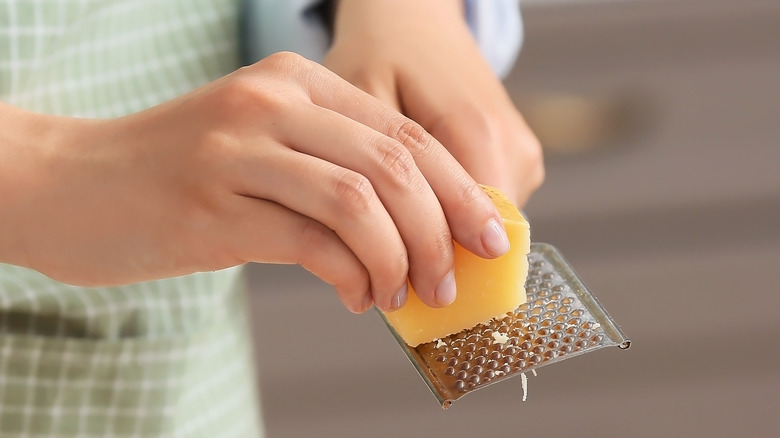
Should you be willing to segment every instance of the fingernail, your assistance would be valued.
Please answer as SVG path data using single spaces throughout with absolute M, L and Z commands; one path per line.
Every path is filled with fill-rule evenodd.
M 434 294 L 435 301 L 441 306 L 445 306 L 451 304 L 456 299 L 456 287 L 454 273 L 451 269 L 435 289 Z
M 408 294 L 408 287 L 407 283 L 404 283 L 400 290 L 395 294 L 391 301 L 390 307 L 387 311 L 394 311 L 400 309 L 406 302 Z
M 496 257 L 506 254 L 510 249 L 510 243 L 508 237 L 504 228 L 495 218 L 491 218 L 489 221 L 482 234 L 482 243 L 490 254 Z

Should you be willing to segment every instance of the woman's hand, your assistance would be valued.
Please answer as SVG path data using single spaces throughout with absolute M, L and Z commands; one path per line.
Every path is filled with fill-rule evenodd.
M 457 0 L 339 0 L 335 23 L 334 43 L 323 64 L 360 88 L 398 109 L 416 121 L 441 142 L 478 182 L 498 187 L 521 207 L 544 179 L 541 149 L 538 141 L 514 106 L 501 83 L 481 55 L 464 19 L 461 1 Z
M 0 239 L 0 261 L 33 268 L 58 280 L 79 285 L 120 284 L 220 269 L 249 262 L 298 263 L 335 287 L 346 308 L 361 313 L 374 302 L 384 310 L 394 310 L 405 303 L 407 276 L 425 304 L 443 306 L 455 299 L 452 238 L 482 257 L 495 257 L 509 250 L 500 217 L 488 197 L 450 154 L 420 126 L 317 64 L 282 52 L 179 98 L 137 114 L 114 120 L 83 120 L 36 115 L 0 105 L 5 121 L 30 135 L 14 134 L 9 124 L 0 138 L 0 230 L 15 232 Z

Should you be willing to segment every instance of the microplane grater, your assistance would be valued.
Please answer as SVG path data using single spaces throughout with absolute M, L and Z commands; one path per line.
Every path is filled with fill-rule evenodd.
M 468 393 L 505 379 L 529 372 L 537 368 L 613 345 L 625 350 L 632 344 L 594 295 L 587 289 L 555 247 L 544 243 L 533 243 L 529 255 L 529 270 L 526 284 L 527 302 L 505 316 L 443 338 L 413 347 L 407 345 L 379 311 L 385 323 L 420 375 L 444 409 Z

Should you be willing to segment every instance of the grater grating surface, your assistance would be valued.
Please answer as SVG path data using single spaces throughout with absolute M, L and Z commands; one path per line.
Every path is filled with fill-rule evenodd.
M 534 369 L 608 346 L 617 346 L 624 350 L 630 346 L 630 342 L 596 299 L 585 287 L 554 246 L 542 243 L 533 243 L 529 255 L 529 271 L 526 283 L 528 301 L 502 318 L 498 318 L 439 340 L 419 345 L 415 348 L 409 347 L 385 320 L 388 327 L 423 379 L 445 409 L 454 401 L 475 390 Z

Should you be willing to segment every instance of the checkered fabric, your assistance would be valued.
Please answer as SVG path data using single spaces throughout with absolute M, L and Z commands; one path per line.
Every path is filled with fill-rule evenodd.
M 55 282 L 34 271 L 0 263 L 0 438 L 47 437 L 252 437 L 261 435 L 244 301 L 245 293 L 239 268 L 112 288 L 79 288 Z M 38 112 L 87 117 L 114 117 L 132 113 L 177 96 L 237 68 L 237 0 L 0 0 L 0 100 Z

